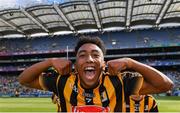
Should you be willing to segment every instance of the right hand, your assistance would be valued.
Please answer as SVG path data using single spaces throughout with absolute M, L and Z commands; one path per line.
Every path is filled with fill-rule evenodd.
M 53 67 L 57 70 L 60 75 L 64 75 L 69 74 L 72 70 L 72 62 L 70 60 L 58 58 L 51 58 L 50 60 L 52 67 Z

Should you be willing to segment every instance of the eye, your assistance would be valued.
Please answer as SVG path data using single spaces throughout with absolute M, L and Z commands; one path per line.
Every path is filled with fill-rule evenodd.
M 84 54 L 79 54 L 79 57 L 84 57 L 86 55 Z
M 93 54 L 94 57 L 97 58 L 101 55 L 98 54 Z

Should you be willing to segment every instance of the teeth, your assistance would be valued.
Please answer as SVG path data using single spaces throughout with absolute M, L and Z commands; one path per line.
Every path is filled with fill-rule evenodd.
M 95 68 L 93 67 L 86 67 L 85 69 L 86 71 L 91 70 L 95 70 Z

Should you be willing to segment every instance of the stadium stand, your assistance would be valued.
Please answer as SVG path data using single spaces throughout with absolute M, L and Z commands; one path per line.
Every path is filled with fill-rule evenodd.
M 175 87 L 173 91 L 173 95 L 177 95 L 177 89 L 180 88 L 180 69 L 179 71 L 180 63 L 180 39 L 178 33 L 179 28 L 174 28 L 170 29 L 153 30 L 155 29 L 133 31 L 128 33 L 123 31 L 121 32 L 106 32 L 102 34 L 92 33 L 87 35 L 97 36 L 101 37 L 105 42 L 107 49 L 107 54 L 105 57 L 106 60 L 122 57 L 130 57 L 140 61 L 156 68 L 162 71 L 175 82 Z M 68 52 L 68 58 L 74 61 L 74 45 L 77 40 L 79 36 L 69 35 L 62 35 L 64 36 L 44 37 L 38 37 L 30 39 L 21 38 L 11 39 L 1 39 L 0 44 L 1 42 L 1 50 L 0 59 L 1 57 L 0 64 L 1 86 L 0 95 L 3 96 L 7 95 L 11 96 L 15 96 L 16 89 L 18 91 L 20 96 L 28 96 L 26 95 L 35 96 L 46 96 L 52 93 L 48 92 L 43 92 L 36 90 L 30 89 L 20 86 L 17 80 L 17 75 L 21 72 L 28 66 L 32 65 L 33 63 L 41 61 L 47 58 L 56 57 L 62 57 L 67 58 L 67 50 Z M 66 49 L 68 45 L 69 50 Z

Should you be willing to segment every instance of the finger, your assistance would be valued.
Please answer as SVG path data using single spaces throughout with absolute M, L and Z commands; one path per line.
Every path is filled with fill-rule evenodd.
M 59 64 L 53 63 L 53 66 L 57 72 L 61 75 L 62 74 L 61 67 L 62 66 L 57 65 Z
M 62 69 L 58 68 L 57 70 L 60 75 L 62 75 L 63 74 Z
M 111 65 L 108 66 L 108 72 L 111 74 L 109 75 L 114 75 L 114 73 L 113 69 Z
M 68 70 L 70 74 L 72 71 L 72 64 L 69 65 L 69 70 Z
M 65 70 L 66 71 L 65 74 L 69 74 L 70 72 L 70 64 L 69 62 Z
M 70 73 L 71 63 L 69 60 L 65 68 L 65 74 L 66 74 Z
M 70 73 L 72 70 L 72 62 L 70 60 L 69 65 L 68 72 Z
M 120 72 L 126 69 L 125 64 L 124 66 L 123 64 L 119 66 L 118 72 Z
M 66 75 L 67 71 L 67 67 L 63 67 L 62 70 L 62 75 Z
M 63 69 L 63 75 L 66 75 L 70 73 L 71 63 L 72 62 L 67 62 L 67 64 Z

